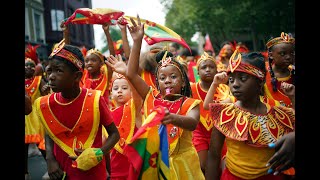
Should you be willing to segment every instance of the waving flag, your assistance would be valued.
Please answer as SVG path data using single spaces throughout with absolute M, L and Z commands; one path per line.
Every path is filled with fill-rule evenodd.
M 150 45 L 152 45 L 159 42 L 168 41 L 175 42 L 180 44 L 186 48 L 190 51 L 191 51 L 190 48 L 183 38 L 175 32 L 169 28 L 167 27 L 148 20 L 145 20 L 140 18 L 141 22 L 146 24 L 144 26 L 144 31 L 145 35 L 144 38 L 146 42 Z M 137 20 L 137 18 L 136 17 L 128 16 L 124 16 L 124 19 L 123 24 L 128 24 L 132 25 L 130 18 L 133 18 L 136 22 Z
M 114 24 L 114 20 L 115 21 L 124 14 L 124 12 L 108 8 L 96 8 L 92 9 L 88 8 L 77 8 L 74 13 L 68 18 L 67 19 L 64 24 L 66 25 L 70 23 L 77 24 L 103 24 L 107 23 Z
M 128 158 L 129 162 L 131 163 L 129 173 L 128 179 L 132 180 L 139 179 L 169 179 L 169 149 L 167 133 L 166 126 L 162 125 L 161 122 L 165 114 L 163 107 L 156 107 L 153 111 L 146 119 L 144 123 L 135 134 L 131 140 L 131 141 L 124 149 L 124 153 Z

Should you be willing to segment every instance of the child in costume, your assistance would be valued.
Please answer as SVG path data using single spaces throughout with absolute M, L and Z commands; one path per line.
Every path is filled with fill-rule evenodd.
M 191 91 L 189 81 L 186 73 L 183 69 L 182 65 L 179 63 L 172 57 L 167 57 L 167 51 L 162 51 L 158 53 L 156 58 L 160 60 L 155 72 L 156 78 L 156 83 L 157 91 L 150 86 L 140 77 L 138 72 L 139 66 L 139 59 L 142 41 L 144 34 L 144 24 L 141 23 L 139 16 L 137 16 L 137 23 L 131 18 L 133 26 L 129 26 L 128 28 L 133 40 L 133 45 L 128 64 L 127 77 L 140 95 L 144 101 L 144 117 L 147 117 L 155 106 L 161 106 L 166 107 L 166 113 L 161 122 L 167 126 L 168 133 L 169 153 L 170 179 L 174 180 L 179 179 L 204 179 L 204 176 L 201 170 L 199 159 L 196 150 L 192 144 L 192 132 L 196 127 L 199 121 L 199 106 L 200 100 L 198 100 L 191 98 Z
M 128 160 L 127 156 L 124 155 L 124 148 L 127 143 L 130 142 L 133 135 L 141 125 L 142 117 L 141 111 L 142 105 L 142 100 L 140 96 L 133 87 L 130 83 L 125 77 L 127 69 L 127 67 L 120 54 L 118 54 L 115 59 L 113 56 L 107 58 L 106 64 L 112 68 L 115 71 L 111 85 L 111 94 L 112 100 L 116 103 L 115 107 L 111 111 L 112 116 L 114 117 L 115 123 L 119 131 L 120 135 L 120 139 L 110 153 L 111 175 L 111 179 L 124 180 L 128 179 L 129 168 L 130 164 Z
M 229 77 L 229 86 L 233 96 L 238 100 L 233 103 L 210 103 L 210 113 L 212 117 L 214 125 L 212 132 L 208 155 L 206 177 L 208 179 L 233 179 L 237 180 L 248 179 L 284 179 L 284 174 L 276 176 L 272 175 L 272 171 L 266 165 L 276 150 L 268 148 L 268 143 L 273 143 L 286 134 L 293 131 L 295 127 L 295 115 L 293 109 L 281 106 L 269 106 L 271 104 L 263 103 L 260 98 L 261 91 L 263 87 L 266 73 L 264 58 L 262 54 L 254 52 L 241 54 L 236 50 L 230 59 L 227 72 Z M 220 167 L 221 151 L 225 140 L 228 150 L 225 157 L 226 167 L 221 175 Z
M 207 156 L 213 124 L 212 119 L 210 115 L 208 110 L 204 109 L 203 103 L 205 98 L 217 72 L 217 68 L 214 57 L 210 56 L 205 52 L 198 60 L 197 63 L 197 68 L 200 79 L 200 81 L 196 83 L 191 83 L 192 96 L 193 98 L 201 100 L 200 107 L 200 121 L 196 128 L 193 132 L 193 136 L 192 140 L 195 147 L 198 153 L 202 170 L 205 174 L 205 169 Z M 229 97 L 229 88 L 226 84 L 222 83 L 216 88 L 215 94 L 212 95 L 212 99 L 218 102 L 225 99 Z
M 46 156 L 48 173 L 51 179 L 59 179 L 64 178 L 82 180 L 92 179 L 99 180 L 105 180 L 107 176 L 106 166 L 104 156 L 109 151 L 110 151 L 119 139 L 119 133 L 115 125 L 106 101 L 99 90 L 88 89 L 79 87 L 80 81 L 83 75 L 84 63 L 84 59 L 82 53 L 79 48 L 71 45 L 66 45 L 63 39 L 53 50 L 48 59 L 49 63 L 46 69 L 49 84 L 53 92 L 36 100 L 36 111 L 46 130 Z M 106 129 L 109 135 L 104 144 L 102 141 L 102 126 Z
M 282 32 L 280 37 L 273 38 L 268 41 L 266 45 L 268 52 L 268 61 L 266 61 L 267 74 L 266 75 L 266 81 L 264 86 L 265 96 L 270 99 L 273 99 L 279 102 L 276 105 L 280 104 L 287 107 L 292 107 L 292 101 L 291 103 L 292 98 L 287 96 L 280 87 L 282 82 L 285 82 L 294 85 L 294 65 L 293 65 L 295 57 L 295 48 L 294 50 L 295 39 L 287 33 Z
M 26 154 L 24 162 L 25 162 L 25 173 L 28 177 L 28 156 L 29 144 L 34 143 L 36 144 L 45 159 L 45 135 L 43 127 L 36 114 L 33 110 L 30 113 L 25 115 L 25 154 Z M 37 62 L 30 58 L 26 57 L 25 60 L 25 90 L 27 94 L 31 101 L 31 110 L 34 109 L 34 103 L 36 99 L 49 93 L 50 91 L 44 80 L 42 75 L 35 76 L 35 69 Z

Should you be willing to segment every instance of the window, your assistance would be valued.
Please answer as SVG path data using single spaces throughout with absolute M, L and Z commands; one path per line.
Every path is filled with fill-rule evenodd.
M 33 13 L 34 25 L 35 41 L 41 43 L 45 43 L 44 40 L 45 42 L 44 31 L 44 25 L 43 14 L 39 12 L 35 11 Z
M 25 40 L 30 40 L 30 36 L 29 23 L 29 15 L 28 10 L 29 9 L 25 8 Z
M 53 9 L 51 11 L 51 21 L 52 31 L 62 31 L 62 29 L 60 27 L 61 22 L 65 19 L 64 14 L 65 13 L 61 10 L 57 10 Z

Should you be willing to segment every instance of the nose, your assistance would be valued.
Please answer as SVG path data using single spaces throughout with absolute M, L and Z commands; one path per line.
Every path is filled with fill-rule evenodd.
M 171 83 L 171 78 L 169 76 L 165 78 L 165 84 Z

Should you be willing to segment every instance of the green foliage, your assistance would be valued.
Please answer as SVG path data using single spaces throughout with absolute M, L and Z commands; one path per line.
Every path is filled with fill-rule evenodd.
M 220 48 L 219 46 L 222 41 L 229 40 L 234 40 L 239 41 L 247 39 L 251 40 L 253 43 L 253 48 L 256 50 L 264 48 L 264 43 L 272 36 L 279 36 L 282 31 L 295 33 L 295 0 L 270 0 L 266 1 L 254 0 L 161 0 L 161 3 L 166 7 L 167 11 L 165 25 L 175 31 L 185 39 L 187 43 L 191 43 L 191 38 L 195 32 L 199 31 L 204 35 L 208 33 L 215 48 Z M 259 41 L 263 41 L 264 42 L 259 44 Z

